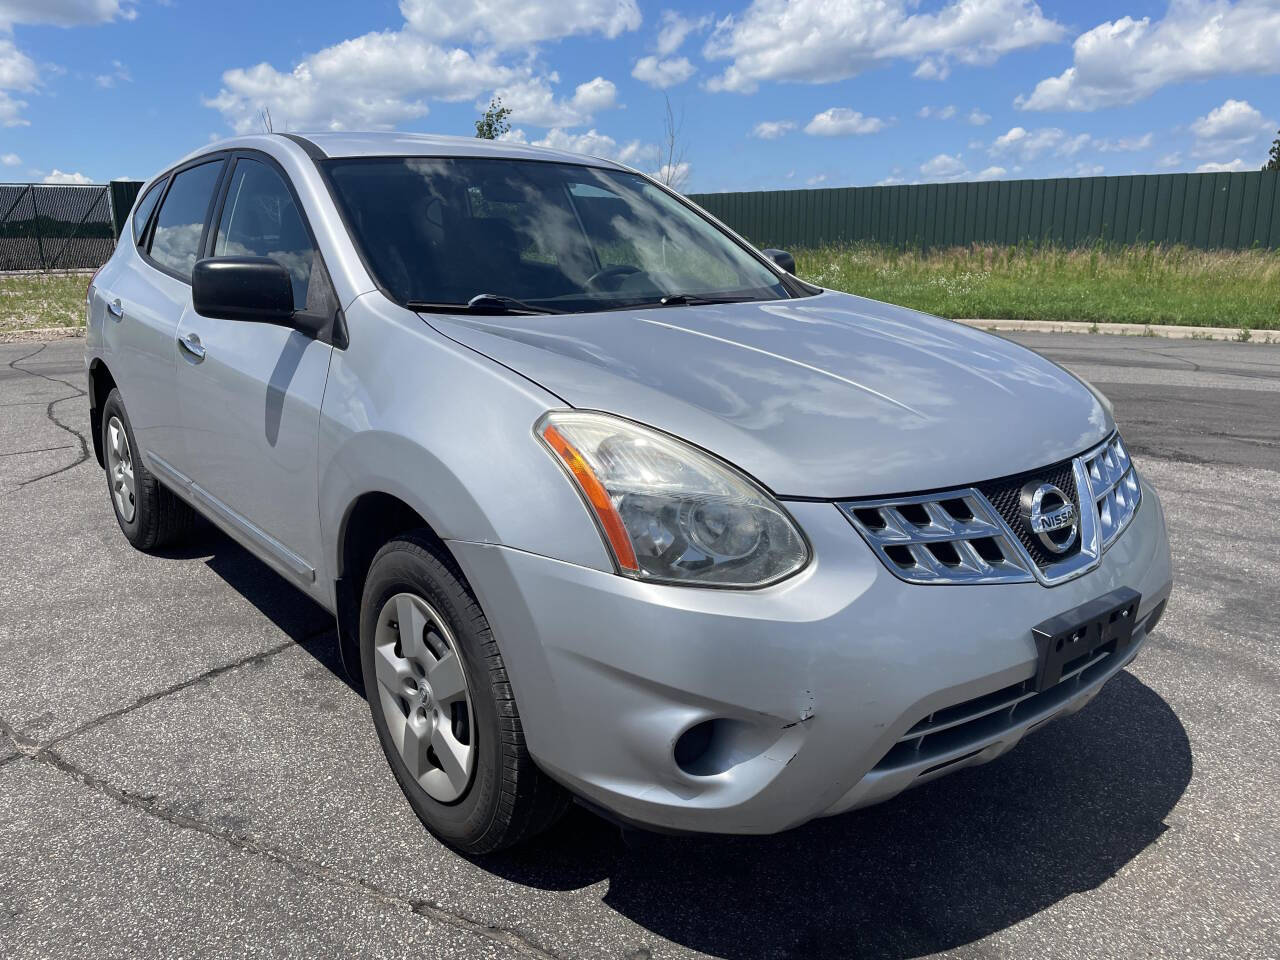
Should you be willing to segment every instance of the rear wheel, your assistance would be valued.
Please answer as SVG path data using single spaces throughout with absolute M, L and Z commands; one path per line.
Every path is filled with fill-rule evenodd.
M 175 494 L 164 487 L 147 469 L 140 456 L 131 425 L 118 389 L 112 389 L 104 404 L 102 416 L 102 448 L 104 455 L 104 467 L 113 509 L 122 532 L 135 548 L 149 550 L 168 545 L 178 540 L 189 531 L 195 520 L 194 511 Z
M 373 559 L 362 598 L 360 632 L 362 672 L 375 728 L 394 775 L 418 817 L 439 838 L 464 852 L 481 854 L 512 845 L 550 826 L 566 809 L 569 795 L 536 767 L 528 753 L 519 714 L 500 652 L 484 615 L 450 558 L 440 556 L 428 537 L 410 534 L 383 547 Z

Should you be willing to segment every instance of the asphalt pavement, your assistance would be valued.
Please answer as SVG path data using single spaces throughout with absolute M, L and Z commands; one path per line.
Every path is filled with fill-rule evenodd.
M 930 783 L 887 804 L 766 838 L 622 838 L 618 831 L 580 808 L 527 848 L 472 861 L 447 850 L 422 829 L 403 801 L 379 752 L 364 699 L 341 677 L 330 618 L 237 546 L 208 528 L 183 548 L 152 557 L 131 550 L 117 528 L 88 438 L 81 341 L 0 345 L 0 912 L 0 957 L 372 956 L 598 958 L 1021 957 L 1280 957 L 1280 676 L 1276 622 L 1280 591 L 1280 346 L 1081 335 L 1020 335 L 1015 338 L 1068 365 L 1107 392 L 1138 466 L 1164 497 L 1177 577 L 1172 605 L 1141 657 L 1080 713 L 1047 726 L 998 761 Z

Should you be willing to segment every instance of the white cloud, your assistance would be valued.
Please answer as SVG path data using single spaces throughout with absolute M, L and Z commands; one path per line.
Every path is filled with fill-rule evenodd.
M 105 23 L 117 18 L 132 19 L 136 16 L 133 3 L 129 0 L 122 2 L 118 0 L 0 0 L 0 29 L 7 29 L 15 24 L 48 25 L 67 27 Z
M 1182 162 L 1182 156 L 1180 152 L 1175 151 L 1161 157 L 1157 162 L 1157 166 L 1164 168 L 1171 168 L 1179 166 Z
M 0 35 L 0 90 L 33 91 L 39 82 L 39 75 L 35 64 L 28 56 L 18 49 L 8 37 Z
M 79 172 L 64 172 L 55 168 L 52 172 L 43 177 L 43 182 L 47 184 L 66 184 L 81 185 L 94 183 L 91 179 Z
M 0 165 L 12 167 L 13 166 L 17 166 L 21 164 L 21 158 L 15 153 L 6 153 L 0 156 Z
M 132 82 L 132 77 L 127 67 L 119 60 L 112 60 L 112 68 L 110 72 L 95 76 L 95 83 L 102 88 L 114 88 L 118 82 Z
M 1045 128 L 1029 131 L 1020 126 L 1015 126 L 994 140 L 988 151 L 993 156 L 1013 156 L 1025 164 L 1045 155 L 1060 156 L 1073 156 L 1089 145 L 1093 141 L 1089 134 L 1072 135 L 1059 128 Z
M 676 188 L 686 182 L 692 167 L 688 162 L 679 162 L 669 166 L 661 162 L 659 149 L 656 144 L 644 144 L 639 139 L 620 144 L 612 137 L 593 128 L 583 132 L 573 132 L 553 127 L 541 138 L 532 141 L 532 145 L 608 159 L 642 169 Z M 529 143 L 527 135 L 521 128 L 510 130 L 502 139 L 520 143 Z
M 550 84 L 558 81 L 558 74 L 553 73 L 546 77 L 536 77 L 497 87 L 496 94 L 512 112 L 512 119 L 518 122 L 545 127 L 572 127 L 590 123 L 594 113 L 612 107 L 616 100 L 616 88 L 613 83 L 600 77 L 579 85 L 570 99 L 556 99 Z
M 878 132 L 886 126 L 885 122 L 877 117 L 866 117 L 860 112 L 841 107 L 833 107 L 814 116 L 804 129 L 805 133 L 812 135 L 829 136 L 864 135 Z
M 953 118 L 956 113 L 956 109 L 953 104 L 943 107 L 932 107 L 926 105 L 919 110 L 917 115 L 922 118 L 935 118 L 945 120 Z
M 616 103 L 616 85 L 600 76 L 598 76 L 577 86 L 571 104 L 574 108 L 585 113 L 589 113 L 610 108 Z
M 634 0 L 560 0 L 556 3 L 534 2 L 527 0 L 470 0 L 460 3 L 453 0 L 401 0 L 400 9 L 410 29 L 424 37 L 440 40 L 454 40 L 488 45 L 499 48 L 514 48 L 573 35 L 598 34 L 611 38 L 640 26 L 641 14 Z
M 762 81 L 824 83 L 847 79 L 878 64 L 897 59 L 920 62 L 916 75 L 943 78 L 952 60 L 964 63 L 989 63 L 1009 52 L 1059 40 L 1065 33 L 1063 26 L 1046 17 L 1034 0 L 950 0 L 932 12 L 919 12 L 918 0 L 755 0 L 741 16 L 729 16 L 719 21 L 703 51 L 708 58 L 730 60 L 725 70 L 708 84 L 711 89 L 751 93 Z
M 1135 152 L 1149 149 L 1153 143 L 1153 134 L 1149 132 L 1139 136 L 1114 139 L 1106 139 L 1092 138 L 1092 146 L 1101 152 Z
M 1077 163 L 1072 175 L 1076 177 L 1090 177 L 1103 175 L 1105 171 L 1104 166 L 1100 164 L 1090 164 L 1086 162 Z
M 27 105 L 26 101 L 11 97 L 7 92 L 0 90 L 0 124 L 7 127 L 20 126 L 28 126 L 30 122 L 22 117 L 22 111 Z
M 653 176 L 674 190 L 680 190 L 689 177 L 691 170 L 691 165 L 684 161 L 671 164 L 663 164 L 649 173 Z
M 929 57 L 921 61 L 913 72 L 913 76 L 918 79 L 944 81 L 950 76 L 950 64 L 944 59 L 933 58 Z
M 498 64 L 492 51 L 475 55 L 460 49 L 447 50 L 411 33 L 390 31 L 366 34 L 321 50 L 305 58 L 285 74 L 266 63 L 225 71 L 220 93 L 204 101 L 205 105 L 219 110 L 238 134 L 257 130 L 259 108 L 268 107 L 278 129 L 308 129 L 387 128 L 428 113 L 425 97 L 454 101 L 468 99 L 486 91 L 529 78 L 527 73 Z
M 1154 23 L 1147 17 L 1137 20 L 1127 16 L 1100 24 L 1075 39 L 1073 65 L 1057 76 L 1042 80 L 1029 96 L 1019 96 L 1014 104 L 1028 110 L 1089 110 L 1137 102 L 1166 85 L 1226 74 L 1280 72 L 1280 5 L 1273 0 L 1171 0 L 1165 18 Z
M 968 175 L 967 167 L 959 155 L 954 156 L 943 153 L 936 156 L 920 166 L 920 173 L 933 180 L 959 180 Z
M 1241 158 L 1238 157 L 1230 162 L 1208 162 L 1200 164 L 1196 169 L 1196 173 L 1237 172 L 1254 169 L 1253 165 L 1245 163 Z
M 401 29 L 367 33 L 307 55 L 286 73 L 267 63 L 225 71 L 220 92 L 203 102 L 219 111 L 237 133 L 256 129 L 259 110 L 268 107 L 278 129 L 388 128 L 427 115 L 430 100 L 459 101 L 496 92 L 513 111 L 512 121 L 550 127 L 587 124 L 595 112 L 613 105 L 617 95 L 613 83 L 598 77 L 578 87 L 570 99 L 557 99 L 551 88 L 559 76 L 535 74 L 534 43 L 573 35 L 598 33 L 610 38 L 640 25 L 640 15 L 634 0 L 566 0 L 558 5 L 510 0 L 477 0 L 461 5 L 440 0 L 401 0 L 400 8 L 406 22 Z M 486 45 L 473 50 L 441 45 L 445 38 L 461 38 Z M 514 64 L 501 61 L 499 52 L 512 46 L 525 48 Z
M 903 178 L 895 175 L 891 175 L 881 179 L 874 184 L 876 186 L 891 186 L 901 184 L 905 182 Z
M 1273 121 L 1267 119 L 1247 101 L 1228 99 L 1220 106 L 1192 122 L 1190 127 L 1197 139 L 1197 152 L 1222 152 L 1253 142 L 1264 133 L 1269 133 L 1273 128 Z
M 983 112 L 975 106 L 966 117 L 966 122 L 974 126 L 982 126 L 988 123 L 992 119 L 991 115 Z
M 788 120 L 782 121 L 763 121 L 755 125 L 751 133 L 753 137 L 770 140 L 778 138 L 795 129 L 796 124 Z
M 701 31 L 710 25 L 712 17 L 706 16 L 693 21 L 672 10 L 664 10 L 661 15 L 660 28 L 657 36 L 656 49 L 660 57 L 669 56 L 681 47 L 690 33 Z
M 639 58 L 632 69 L 632 77 L 658 89 L 665 89 L 682 83 L 694 74 L 695 68 L 686 57 L 663 59 L 651 55 Z
M 1004 167 L 993 165 L 984 169 L 976 175 L 975 179 L 981 181 L 994 180 L 1002 178 L 1007 175 L 1007 171 Z
M 637 139 L 620 146 L 614 138 L 598 132 L 593 128 L 585 132 L 574 133 L 553 127 L 543 138 L 533 141 L 533 145 L 609 159 L 632 165 L 640 164 L 645 148 Z M 505 139 L 527 142 L 522 130 L 513 130 Z
M 813 186 L 823 183 L 827 180 L 827 174 L 817 174 L 806 179 L 806 185 Z

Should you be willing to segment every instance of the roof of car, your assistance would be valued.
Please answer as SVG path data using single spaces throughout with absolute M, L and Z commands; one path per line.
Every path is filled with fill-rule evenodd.
M 252 146 L 254 141 L 287 138 L 317 158 L 400 156 L 432 156 L 501 157 L 569 162 L 618 167 L 622 166 L 609 160 L 507 140 L 491 140 L 469 137 L 387 131 L 352 132 L 286 133 L 263 134 L 238 137 L 203 147 L 201 153 L 222 148 Z

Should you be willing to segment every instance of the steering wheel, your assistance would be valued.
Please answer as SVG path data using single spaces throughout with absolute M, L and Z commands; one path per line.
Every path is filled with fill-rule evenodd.
M 643 272 L 640 268 L 625 263 L 604 268 L 594 274 L 586 280 L 586 286 L 593 288 L 615 290 L 619 284 L 615 282 L 611 287 L 601 287 L 602 281 L 613 280 L 621 281 L 623 278 Z

